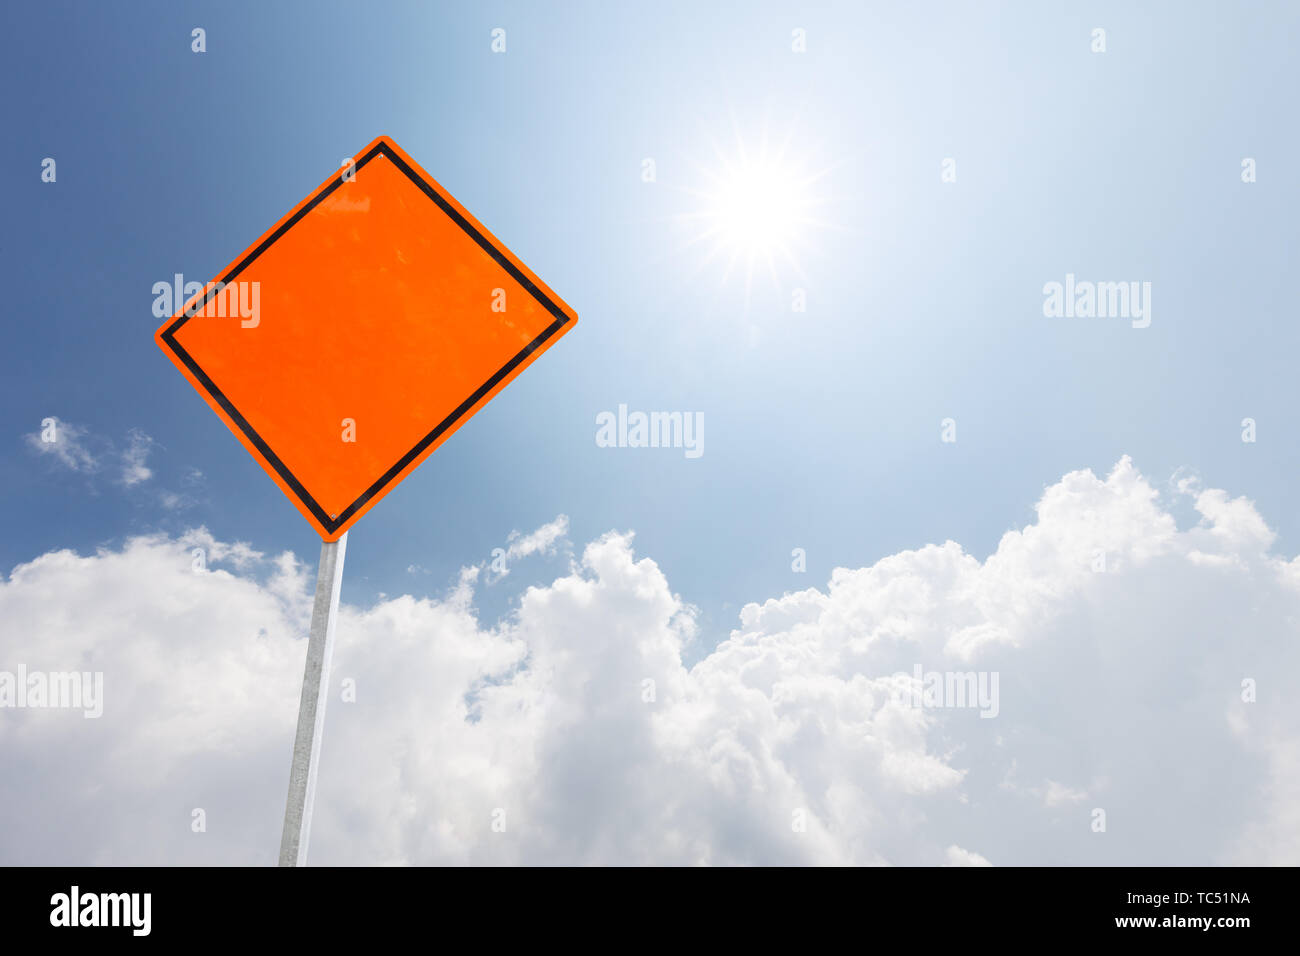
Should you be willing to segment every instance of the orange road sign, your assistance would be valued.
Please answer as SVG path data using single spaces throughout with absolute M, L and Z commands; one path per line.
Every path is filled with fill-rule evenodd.
M 157 331 L 155 341 L 326 541 L 335 541 L 498 392 L 575 324 L 578 315 L 391 140 L 381 136 L 280 220 Z

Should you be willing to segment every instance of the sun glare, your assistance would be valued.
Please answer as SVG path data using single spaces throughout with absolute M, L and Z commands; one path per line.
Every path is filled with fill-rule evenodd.
M 693 163 L 698 174 L 697 187 L 685 189 L 692 203 L 687 211 L 674 218 L 686 227 L 685 246 L 704 250 L 701 267 L 722 263 L 724 284 L 734 275 L 743 272 L 747 306 L 756 275 L 766 274 L 775 289 L 794 279 L 803 280 L 805 259 L 814 251 L 815 234 L 830 225 L 817 215 L 832 199 L 820 190 L 828 168 L 817 168 L 804 156 L 794 155 L 792 133 L 778 147 L 772 148 L 764 134 L 757 150 L 748 150 L 739 135 L 729 154 L 714 144 L 712 163 Z

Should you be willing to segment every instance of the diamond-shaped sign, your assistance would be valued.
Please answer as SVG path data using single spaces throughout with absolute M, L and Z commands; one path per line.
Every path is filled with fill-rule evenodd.
M 577 322 L 576 314 L 389 138 L 381 137 L 293 209 L 157 331 L 155 340 L 327 542 L 335 540 L 519 373 Z

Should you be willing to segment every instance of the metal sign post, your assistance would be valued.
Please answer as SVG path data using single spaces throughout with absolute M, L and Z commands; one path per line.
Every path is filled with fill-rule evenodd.
M 322 546 L 293 754 L 279 860 L 279 866 L 300 866 L 306 864 L 312 814 L 328 693 L 328 687 L 347 538 L 346 532 L 335 542 L 324 542 Z

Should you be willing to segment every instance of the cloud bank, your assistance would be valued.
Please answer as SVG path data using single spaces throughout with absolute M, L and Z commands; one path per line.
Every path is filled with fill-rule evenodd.
M 631 534 L 611 533 L 587 544 L 549 586 L 526 589 L 508 619 L 483 622 L 474 608 L 477 567 L 440 598 L 392 597 L 367 608 L 345 605 L 339 624 L 310 858 L 318 864 L 898 864 L 911 865 L 1300 863 L 1300 721 L 1287 693 L 1296 676 L 1300 562 L 1273 554 L 1273 534 L 1250 502 L 1185 480 L 1167 492 L 1194 505 L 1198 522 L 1182 529 L 1156 488 L 1125 458 L 1105 478 L 1074 471 L 1044 491 L 1033 525 L 1008 533 L 984 562 L 950 541 L 892 555 L 860 569 L 836 569 L 827 584 L 745 606 L 737 628 L 692 668 L 683 666 L 683 647 L 698 636 L 695 614 L 651 559 L 636 555 Z M 56 550 L 18 567 L 0 586 L 0 670 L 103 671 L 104 716 L 92 721 L 73 711 L 0 709 L 0 804 L 6 808 L 0 864 L 273 863 L 278 844 L 310 606 L 313 570 L 291 554 L 269 557 L 198 530 L 180 538 L 147 535 L 89 556 Z M 970 706 L 918 706 L 917 672 L 998 675 L 998 714 L 988 720 Z M 550 554 L 568 525 L 559 519 L 511 547 Z

